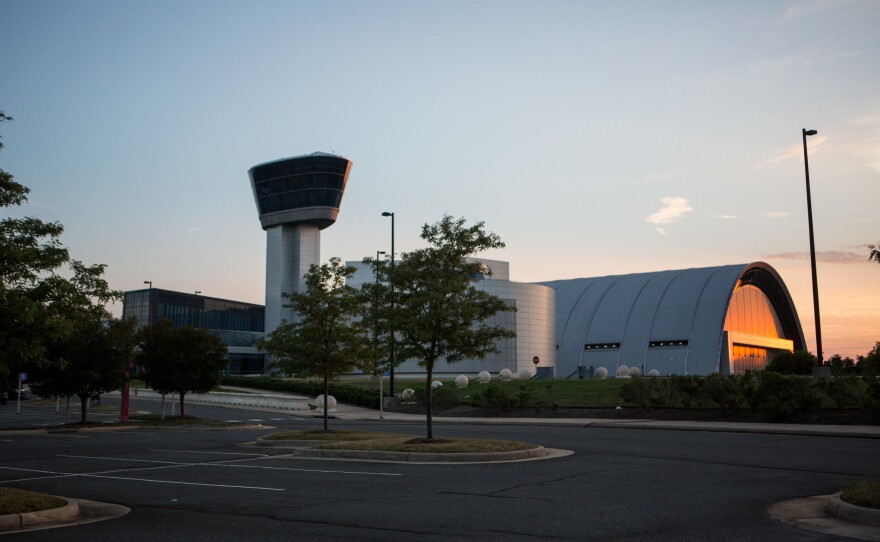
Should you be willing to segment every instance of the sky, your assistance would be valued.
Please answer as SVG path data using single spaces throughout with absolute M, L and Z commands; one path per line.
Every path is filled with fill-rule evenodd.
M 422 247 L 420 227 L 448 215 L 482 222 L 505 241 L 507 247 L 482 256 L 509 261 L 512 281 L 530 282 L 765 261 L 778 270 L 793 296 L 810 349 L 815 352 L 802 128 L 819 130 L 808 142 L 824 354 L 857 355 L 867 353 L 880 338 L 880 265 L 867 261 L 868 244 L 880 242 L 880 2 L 872 0 L 737 1 L 444 1 L 0 0 L 0 109 L 16 120 L 0 125 L 4 144 L 0 166 L 32 190 L 28 205 L 9 212 L 63 223 L 63 242 L 79 261 L 107 264 L 106 278 L 115 289 L 164 288 L 263 304 L 266 246 L 246 171 L 258 163 L 319 151 L 341 154 L 354 162 L 337 223 L 322 232 L 321 257 L 357 260 L 390 248 L 390 222 L 381 212 L 395 212 L 395 247 L 398 253 Z

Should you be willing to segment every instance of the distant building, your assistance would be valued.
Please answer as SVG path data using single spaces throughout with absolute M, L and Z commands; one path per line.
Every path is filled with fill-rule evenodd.
M 739 374 L 749 370 L 763 369 L 776 353 L 806 349 L 803 332 L 790 294 L 777 272 L 765 262 L 747 264 L 543 282 L 555 290 L 556 305 L 557 375 L 564 378 L 579 371 L 605 367 L 612 376 L 620 365 L 639 366 L 645 373 L 655 368 L 661 375 Z
M 175 328 L 190 326 L 207 330 L 221 339 L 228 349 L 229 363 L 226 374 L 261 374 L 265 368 L 264 355 L 255 348 L 256 341 L 264 336 L 265 307 L 260 305 L 155 288 L 125 292 L 122 313 L 123 318 L 136 318 L 139 328 L 157 323 L 163 319 L 168 319 Z
M 484 359 L 465 360 L 450 365 L 441 359 L 434 368 L 434 374 L 445 377 L 463 373 L 475 373 L 485 370 L 496 374 L 503 369 L 508 369 L 515 373 L 527 368 L 533 375 L 537 371 L 532 359 L 537 356 L 539 360 L 538 367 L 550 377 L 559 375 L 555 370 L 556 362 L 555 311 L 554 290 L 543 285 L 514 282 L 509 280 L 509 262 L 494 260 L 476 259 L 492 269 L 492 276 L 482 275 L 472 277 L 474 287 L 498 296 L 517 311 L 500 312 L 488 322 L 516 332 L 516 337 L 497 341 L 498 354 L 491 354 Z M 345 264 L 357 268 L 356 272 L 346 283 L 355 287 L 375 280 L 374 269 L 361 262 L 349 262 Z M 404 360 L 394 371 L 399 375 L 424 373 L 424 369 L 418 365 L 418 360 Z

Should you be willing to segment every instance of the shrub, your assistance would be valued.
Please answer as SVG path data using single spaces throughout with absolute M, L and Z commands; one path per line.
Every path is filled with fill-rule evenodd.
M 306 380 L 287 380 L 269 377 L 253 377 L 227 376 L 222 379 L 222 385 L 236 386 L 291 393 L 314 397 L 323 394 L 323 386 L 320 381 Z M 340 402 L 375 409 L 379 409 L 379 390 L 365 389 L 331 382 L 328 392 Z
M 476 392 L 473 397 L 473 404 L 477 406 L 496 408 L 503 411 L 509 411 L 519 404 L 519 399 L 508 394 L 499 386 L 490 386 Z
M 773 372 L 764 372 L 759 376 L 754 396 L 754 403 L 752 407 L 760 411 L 769 421 L 784 421 L 791 418 L 795 413 L 813 412 L 819 409 L 821 402 L 821 398 L 818 388 L 813 379 L 794 376 L 786 376 Z
M 766 370 L 769 371 L 783 374 L 804 375 L 810 375 L 813 367 L 817 365 L 817 358 L 808 352 L 800 351 L 796 351 L 792 353 L 784 352 L 776 355 L 767 365 Z
M 652 410 L 666 405 L 663 399 L 668 398 L 669 394 L 664 392 L 663 388 L 667 387 L 666 381 L 658 378 L 645 378 L 636 376 L 621 387 L 620 395 L 624 402 L 634 404 L 643 409 Z

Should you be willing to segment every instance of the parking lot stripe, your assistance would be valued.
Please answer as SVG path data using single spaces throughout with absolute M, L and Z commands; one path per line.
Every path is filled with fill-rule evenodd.
M 158 452 L 190 453 L 202 454 L 225 455 L 248 456 L 266 457 L 270 457 L 270 454 L 242 453 L 219 452 L 215 452 L 192 450 L 181 450 L 159 449 L 149 449 L 149 451 Z

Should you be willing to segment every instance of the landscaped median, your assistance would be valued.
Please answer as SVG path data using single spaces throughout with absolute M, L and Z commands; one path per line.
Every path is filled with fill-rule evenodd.
M 61 523 L 75 519 L 79 514 L 78 503 L 49 495 L 10 488 L 0 487 L 0 532 L 48 524 Z
M 283 432 L 264 436 L 255 441 L 257 445 L 281 448 L 293 448 L 297 456 L 419 462 L 486 462 L 519 460 L 548 457 L 548 452 L 541 446 L 523 442 L 486 439 L 443 438 L 426 439 L 411 435 L 358 431 L 318 431 Z

